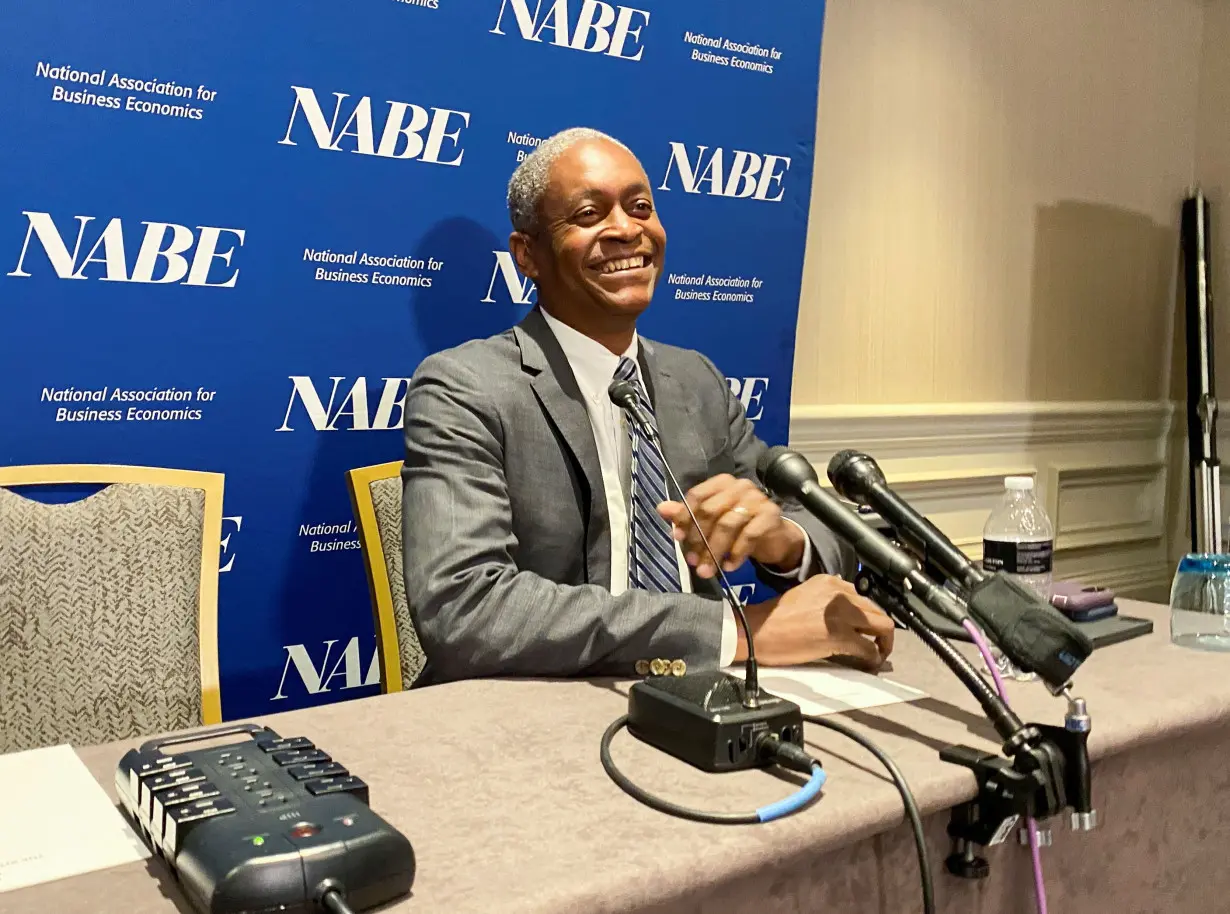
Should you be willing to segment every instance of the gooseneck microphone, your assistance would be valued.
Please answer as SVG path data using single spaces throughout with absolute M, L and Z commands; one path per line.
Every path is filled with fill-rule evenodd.
M 745 685 L 743 702 L 746 707 L 752 708 L 758 705 L 760 697 L 758 678 L 758 667 L 755 656 L 752 632 L 747 622 L 743 604 L 730 584 L 722 568 L 722 564 L 714 553 L 666 458 L 656 428 L 641 405 L 638 391 L 630 381 L 616 380 L 609 385 L 608 394 L 612 402 L 629 414 L 640 429 L 653 444 L 668 475 L 687 511 L 717 572 L 722 590 L 729 602 L 744 633 L 747 645 L 747 656 L 745 664 Z
M 1018 667 L 1038 674 L 1055 694 L 1068 684 L 1077 667 L 1092 653 L 1093 644 L 1083 632 L 1030 589 L 1002 573 L 988 574 L 977 568 L 947 537 L 889 487 L 874 458 L 851 449 L 834 454 L 828 465 L 828 477 L 840 495 L 854 502 L 874 509 L 916 551 L 921 550 L 965 590 L 969 614 L 992 635 L 992 640 Z
M 798 704 L 760 690 L 753 636 L 743 607 L 684 496 L 683 490 L 662 450 L 660 438 L 641 401 L 640 391 L 630 382 L 617 380 L 608 387 L 609 398 L 631 418 L 656 452 L 695 525 L 719 577 L 720 585 L 746 637 L 747 655 L 743 682 L 721 669 L 687 672 L 680 676 L 652 676 L 631 685 L 626 726 L 634 736 L 701 769 L 714 772 L 767 766 L 803 749 L 803 716 Z
M 630 415 L 644 434 L 660 447 L 660 440 L 656 428 L 645 411 L 641 404 L 639 394 L 636 388 L 629 380 L 615 380 L 608 386 L 608 394 L 612 402 Z

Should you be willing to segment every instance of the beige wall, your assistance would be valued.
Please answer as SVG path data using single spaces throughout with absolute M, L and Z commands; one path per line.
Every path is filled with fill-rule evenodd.
M 1053 0 L 828 0 L 822 55 L 816 166 L 794 372 L 795 405 L 1010 401 L 1139 400 L 1164 396 L 1179 198 L 1193 177 L 1203 7 L 1195 0 L 1128 0 L 1107 4 Z
M 1173 377 L 1176 268 L 1180 201 L 1198 172 L 1214 197 L 1216 242 L 1222 223 L 1219 204 L 1230 206 L 1230 0 L 1210 0 L 1208 9 L 1198 0 L 828 0 L 821 70 L 816 164 L 794 371 L 790 441 L 822 468 L 836 449 L 858 447 L 877 457 L 892 483 L 973 557 L 980 553 L 982 524 L 1001 494 L 1004 474 L 1030 473 L 1056 526 L 1057 576 L 1111 586 L 1121 593 L 1164 600 L 1183 532 L 1182 408 L 1174 417 L 1170 400 L 1182 394 L 1181 377 Z M 1230 332 L 1219 365 L 1224 394 L 1230 403 Z M 1214 288 L 1230 288 L 1230 261 L 1221 256 Z M 1229 306 L 1218 311 L 1221 325 L 1230 331 Z
M 1208 4 L 1205 15 L 1204 52 L 1201 63 L 1196 160 L 1196 177 L 1209 197 L 1212 211 L 1211 227 L 1214 255 L 1214 273 L 1212 278 L 1217 332 L 1214 349 L 1220 396 L 1225 397 L 1230 391 L 1230 304 L 1226 297 L 1227 282 L 1230 277 L 1230 246 L 1224 232 L 1230 224 L 1223 211 L 1230 203 L 1230 2 L 1219 0 Z M 1223 416 L 1220 426 L 1230 424 L 1230 417 Z M 1182 396 L 1182 386 L 1176 390 Z

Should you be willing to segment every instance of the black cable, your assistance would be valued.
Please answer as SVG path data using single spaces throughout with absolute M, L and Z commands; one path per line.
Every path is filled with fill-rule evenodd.
M 336 889 L 330 889 L 321 896 L 319 903 L 322 909 L 331 914 L 355 914 L 352 908 L 348 905 L 340 891 Z
M 612 722 L 603 734 L 600 745 L 600 756 L 603 767 L 615 783 L 628 794 L 646 805 L 659 811 L 682 818 L 712 824 L 752 824 L 760 822 L 758 816 L 754 813 L 747 814 L 737 813 L 712 813 L 688 808 L 660 798 L 640 788 L 618 770 L 610 756 L 610 745 L 614 735 L 626 726 L 628 719 L 626 714 Z
M 630 796 L 655 810 L 681 818 L 711 824 L 758 824 L 766 820 L 762 815 L 769 807 L 750 813 L 716 813 L 692 809 L 658 797 L 638 786 L 617 769 L 609 752 L 612 738 L 627 725 L 628 717 L 624 715 L 613 721 L 603 734 L 600 743 L 600 757 L 604 769 L 614 782 Z M 818 792 L 819 786 L 815 782 L 824 775 L 818 761 L 809 757 L 803 758 L 802 750 L 792 744 L 782 743 L 783 751 L 779 752 L 774 744 L 771 748 L 766 743 L 766 748 L 779 763 L 786 767 L 797 768 L 800 761 L 805 760 L 812 767 L 812 781 L 803 789 Z
M 886 768 L 900 795 L 914 836 L 921 877 L 924 911 L 928 914 L 934 914 L 935 909 L 932 878 L 920 811 L 902 772 L 886 753 L 859 732 L 836 720 L 824 717 L 804 715 L 804 720 L 835 731 L 853 740 L 872 754 Z

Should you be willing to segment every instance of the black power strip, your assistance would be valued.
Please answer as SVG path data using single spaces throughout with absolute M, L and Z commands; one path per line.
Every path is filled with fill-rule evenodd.
M 368 785 L 304 737 L 283 738 L 269 728 L 244 723 L 149 742 L 123 756 L 116 770 L 116 788 L 126 814 L 153 852 L 166 863 L 195 908 L 203 914 L 238 914 L 256 911 L 278 911 L 282 914 L 316 914 L 324 910 L 365 910 L 408 894 L 415 876 L 415 855 L 409 840 L 370 809 Z M 169 751 L 170 747 L 242 734 L 253 740 L 184 752 Z

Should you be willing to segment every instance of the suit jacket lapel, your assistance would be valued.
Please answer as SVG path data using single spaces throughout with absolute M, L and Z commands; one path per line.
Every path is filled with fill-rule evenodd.
M 576 380 L 563 351 L 547 323 L 536 307 L 513 329 L 521 351 L 523 370 L 532 375 L 531 386 L 579 468 L 582 485 L 582 507 L 586 529 L 587 575 L 589 582 L 610 588 L 610 560 L 609 515 L 592 425 Z M 544 480 L 544 486 L 551 485 L 550 481 Z
M 660 359 L 653 343 L 641 337 L 640 342 L 639 363 L 652 403 L 660 434 L 664 455 L 670 466 L 680 478 L 680 484 L 686 487 L 681 468 L 693 464 L 701 453 L 701 446 L 695 432 L 695 406 L 692 402 L 691 392 L 675 378 L 669 366 Z M 672 482 L 669 487 L 671 498 L 682 498 Z

